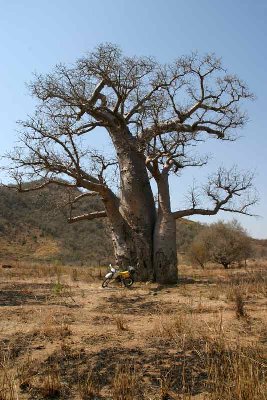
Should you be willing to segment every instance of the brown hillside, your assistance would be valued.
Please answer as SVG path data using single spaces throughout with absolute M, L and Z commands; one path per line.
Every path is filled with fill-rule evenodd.
M 67 224 L 68 207 L 63 205 L 68 201 L 67 193 L 56 187 L 50 187 L 38 192 L 20 193 L 6 187 L 0 187 L 0 258 L 37 261 L 62 262 L 79 262 L 93 264 L 105 262 L 113 258 L 112 245 L 107 225 L 103 219 L 96 220 L 88 222 L 86 221 L 74 224 Z M 92 198 L 80 204 L 75 211 L 77 214 L 101 209 L 102 205 L 99 199 Z

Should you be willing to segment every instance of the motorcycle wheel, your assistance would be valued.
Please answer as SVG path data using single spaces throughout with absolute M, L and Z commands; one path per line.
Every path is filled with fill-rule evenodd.
M 102 283 L 102 287 L 105 288 L 106 288 L 112 279 L 110 278 L 105 278 L 103 282 Z
M 125 287 L 129 287 L 133 285 L 134 281 L 134 279 L 132 278 L 126 278 L 122 280 L 124 281 L 123 282 Z

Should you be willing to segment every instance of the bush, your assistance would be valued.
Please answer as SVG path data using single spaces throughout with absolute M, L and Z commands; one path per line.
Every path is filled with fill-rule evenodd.
M 227 270 L 233 263 L 245 261 L 252 255 L 252 249 L 251 240 L 240 224 L 235 219 L 231 222 L 227 223 L 221 221 L 213 224 L 203 229 L 194 239 L 188 251 L 189 258 L 195 263 L 198 263 L 203 269 L 205 263 L 209 261 L 219 263 Z
M 209 248 L 208 244 L 205 240 L 205 236 L 200 234 L 199 234 L 192 243 L 188 251 L 189 260 L 194 264 L 198 264 L 199 265 L 204 269 L 206 264 L 209 260 L 210 255 L 209 254 Z

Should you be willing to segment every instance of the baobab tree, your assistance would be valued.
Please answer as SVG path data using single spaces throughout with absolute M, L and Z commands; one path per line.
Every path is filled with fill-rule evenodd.
M 111 228 L 115 255 L 119 265 L 139 264 L 139 279 L 172 283 L 177 281 L 177 259 L 175 237 L 175 219 L 195 215 L 214 215 L 221 210 L 247 214 L 255 199 L 249 192 L 252 187 L 252 175 L 247 173 L 243 175 L 234 170 L 227 171 L 222 168 L 210 178 L 203 190 L 209 201 L 199 206 L 199 194 L 192 190 L 191 203 L 187 209 L 171 211 L 168 175 L 175 173 L 178 177 L 184 167 L 205 165 L 207 158 L 199 159 L 191 152 L 197 143 L 212 138 L 223 141 L 235 139 L 235 131 L 246 123 L 246 115 L 240 108 L 242 101 L 252 97 L 245 84 L 234 75 L 229 75 L 223 68 L 220 60 L 213 55 L 200 57 L 196 54 L 179 58 L 170 64 L 162 65 L 149 57 L 125 57 L 118 47 L 110 44 L 104 44 L 76 62 L 74 66 L 57 65 L 51 74 L 37 75 L 29 86 L 31 93 L 38 101 L 34 115 L 22 123 L 21 144 L 9 157 L 12 161 L 11 171 L 20 191 L 35 190 L 51 184 L 55 184 L 82 188 L 83 192 L 74 201 L 97 194 L 103 202 L 103 209 L 82 215 L 70 216 L 69 223 L 98 218 L 107 218 Z M 114 151 L 111 158 L 93 149 L 94 137 L 101 129 L 105 129 L 111 140 Z M 23 181 L 38 177 L 43 180 L 38 187 L 23 187 Z M 158 208 L 151 187 L 151 178 L 157 183 Z M 119 177 L 117 190 L 111 176 Z M 86 136 L 88 145 L 82 140 Z

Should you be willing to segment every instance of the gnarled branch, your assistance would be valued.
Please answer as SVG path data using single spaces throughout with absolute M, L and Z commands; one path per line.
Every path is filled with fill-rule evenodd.
M 253 188 L 253 174 L 249 173 L 241 173 L 237 171 L 236 167 L 231 168 L 228 172 L 225 168 L 220 168 L 217 173 L 210 177 L 207 184 L 204 188 L 204 193 L 212 203 L 212 206 L 206 208 L 198 206 L 200 196 L 197 196 L 194 190 L 191 193 L 191 199 L 192 207 L 180 210 L 172 213 L 175 219 L 195 215 L 215 215 L 220 211 L 233 212 L 246 215 L 253 215 L 249 210 L 251 206 L 257 203 L 257 197 L 255 193 L 251 192 Z M 235 198 L 238 198 L 238 202 L 235 204 Z
M 83 214 L 78 216 L 68 218 L 68 221 L 69 223 L 73 223 L 86 220 L 91 220 L 99 218 L 107 217 L 107 215 L 106 211 L 95 211 L 97 212 L 92 212 L 87 214 Z

